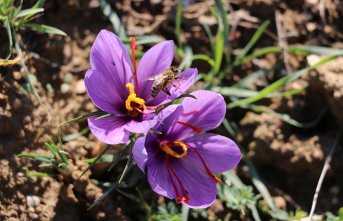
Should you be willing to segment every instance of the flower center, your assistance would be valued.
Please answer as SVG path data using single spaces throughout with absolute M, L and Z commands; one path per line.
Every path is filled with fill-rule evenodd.
M 136 93 L 135 93 L 133 84 L 131 83 L 127 83 L 126 85 L 127 89 L 128 87 L 129 93 L 128 97 L 125 102 L 125 106 L 128 112 L 128 115 L 133 118 L 137 118 L 143 115 L 143 111 L 148 108 L 147 107 L 145 104 L 145 100 L 141 98 L 137 97 Z
M 181 141 L 176 140 L 176 141 L 171 142 L 165 141 L 160 142 L 160 148 L 167 154 L 172 156 L 176 158 L 182 158 L 186 156 L 187 155 L 187 151 L 188 149 L 185 143 Z

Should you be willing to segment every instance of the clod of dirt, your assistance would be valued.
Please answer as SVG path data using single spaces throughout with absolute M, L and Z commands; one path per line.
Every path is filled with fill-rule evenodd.
M 330 105 L 330 109 L 336 118 L 339 125 L 343 128 L 343 116 L 342 112 L 343 108 L 343 58 L 339 58 L 332 61 L 317 68 L 318 74 L 312 77 L 321 85 L 325 92 L 325 96 L 329 105 Z M 323 58 L 316 55 L 310 55 L 307 59 L 311 66 Z

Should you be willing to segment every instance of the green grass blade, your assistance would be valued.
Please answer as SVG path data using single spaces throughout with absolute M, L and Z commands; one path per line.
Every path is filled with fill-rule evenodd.
M 219 28 L 222 29 L 223 40 L 224 44 L 224 51 L 226 59 L 227 64 L 230 64 L 231 56 L 230 58 L 231 49 L 228 41 L 229 31 L 230 28 L 227 19 L 228 15 L 224 7 L 222 0 L 215 0 L 215 3 L 216 5 L 219 10 Z
M 182 205 L 181 212 L 181 217 L 182 221 L 188 221 L 188 217 L 190 209 L 188 206 Z
M 96 164 L 109 149 L 112 146 L 108 145 L 107 145 L 105 149 L 95 158 L 85 170 L 81 173 L 80 177 L 81 177 Z
M 86 119 L 92 117 L 97 116 L 101 116 L 109 114 L 103 111 L 95 111 L 93 112 L 79 116 L 75 118 L 68 120 L 58 125 L 58 127 L 59 127 L 73 123 Z
M 232 87 L 243 88 L 249 88 L 249 86 L 256 82 L 259 79 L 266 76 L 267 74 L 271 72 L 274 68 L 270 69 L 261 69 L 253 73 L 248 75 L 232 86 Z
M 67 34 L 61 30 L 57 28 L 45 25 L 39 24 L 29 23 L 25 23 L 20 25 L 23 27 L 28 28 L 38 32 L 53 34 L 61 35 L 66 36 Z
M 25 17 L 29 18 L 33 16 L 38 13 L 42 12 L 45 10 L 42 8 L 31 8 L 29 9 L 25 9 L 20 11 L 16 16 L 16 18 L 20 18 Z
M 89 132 L 89 128 L 87 127 L 85 128 L 84 128 L 79 132 L 74 133 L 63 136 L 62 139 L 65 143 L 66 142 L 74 140 L 82 136 L 83 136 Z
M 160 37 L 156 35 L 147 35 L 143 36 L 139 36 L 135 37 L 136 41 L 136 45 L 149 44 L 154 43 L 158 43 L 162 41 L 163 39 Z M 130 38 L 124 38 L 126 39 L 122 39 L 122 40 L 125 44 L 129 44 L 131 42 Z
M 325 106 L 313 120 L 309 122 L 303 123 L 300 122 L 292 118 L 287 114 L 284 114 L 276 112 L 273 110 L 265 106 L 253 105 L 249 106 L 249 108 L 255 112 L 260 113 L 265 113 L 274 115 L 282 120 L 287 123 L 293 126 L 301 128 L 311 128 L 317 125 L 320 121 L 324 115 L 327 111 L 328 110 L 328 106 Z
M 213 67 L 215 63 L 213 59 L 207 55 L 203 54 L 197 54 L 193 56 L 192 60 L 201 60 L 205 61 L 210 65 Z
M 86 162 L 90 164 L 95 162 L 96 163 L 104 163 L 102 162 L 110 163 L 116 160 L 117 158 L 116 156 L 112 155 L 102 155 L 100 158 L 96 157 L 89 159 L 85 160 Z
M 203 26 L 206 32 L 210 42 L 211 49 L 213 56 L 215 53 L 215 40 L 213 35 L 211 31 L 209 26 L 206 24 L 203 25 Z
M 69 162 L 68 163 L 68 159 L 67 155 L 66 155 L 63 147 L 62 136 L 60 127 L 58 127 L 57 130 L 58 140 L 59 144 L 59 148 L 58 153 L 61 158 L 62 162 L 63 161 L 67 166 Z
M 181 63 L 178 68 L 183 69 L 189 68 L 191 66 L 193 59 L 193 52 L 191 47 L 187 45 L 184 48 L 184 57 Z
M 242 97 L 248 98 L 251 97 L 257 96 L 259 92 L 257 91 L 247 89 L 232 87 L 225 87 L 215 86 L 211 88 L 214 91 L 220 93 L 224 96 Z M 304 91 L 305 87 L 304 88 L 300 88 L 288 90 L 283 92 L 273 92 L 265 96 L 265 98 L 277 97 L 281 97 L 292 96 L 300 93 Z
M 269 46 L 271 47 L 267 47 L 255 50 L 252 54 L 248 55 L 243 58 L 242 58 L 241 62 L 237 62 L 237 64 L 235 66 L 243 64 L 248 62 L 258 57 L 268 54 L 273 53 L 277 53 L 281 52 L 282 49 L 278 46 Z
M 316 46 L 298 46 L 296 47 L 288 47 L 287 50 L 289 53 L 293 53 L 293 54 L 306 56 L 310 54 L 326 55 L 328 56 L 330 55 L 341 54 L 343 53 L 343 49 L 330 48 L 326 47 Z
M 178 0 L 176 15 L 175 22 L 175 28 L 176 40 L 178 47 L 179 48 L 183 48 L 181 40 L 181 28 L 182 18 L 183 2 L 182 0 Z
M 47 156 L 34 154 L 18 154 L 15 156 L 29 158 L 40 161 L 45 162 L 52 162 L 54 160 L 51 156 Z
M 6 28 L 8 38 L 9 46 L 9 50 L 8 54 L 5 59 L 6 60 L 10 58 L 12 53 L 13 41 L 11 27 L 9 22 L 7 18 L 4 22 L 5 30 Z
M 216 36 L 215 49 L 214 64 L 213 71 L 216 73 L 218 73 L 220 69 L 222 63 L 223 51 L 224 45 L 224 41 L 223 34 L 221 29 L 218 29 Z
M 38 177 L 36 178 L 43 177 L 47 177 L 51 176 L 51 175 L 47 173 L 37 172 L 30 171 L 29 169 L 25 168 L 23 168 L 25 171 L 26 176 L 29 177 Z
M 112 11 L 111 5 L 105 0 L 100 0 L 100 5 L 104 15 L 109 19 L 112 24 L 115 33 L 122 39 L 128 38 L 127 37 L 127 36 L 124 26 L 123 26 L 119 17 L 113 9 Z
M 338 56 L 339 55 L 335 55 L 327 57 L 321 60 L 315 64 L 306 68 L 296 71 L 291 74 L 284 77 L 278 80 L 271 84 L 267 87 L 262 90 L 256 95 L 255 96 L 240 100 L 231 103 L 227 105 L 227 109 L 228 107 L 229 109 L 241 106 L 245 106 L 249 104 L 253 103 L 262 99 L 269 95 L 271 93 L 281 88 L 297 79 L 301 76 L 309 71 L 314 69 L 337 58 Z
M 271 22 L 267 20 L 259 27 L 250 40 L 247 44 L 242 50 L 236 57 L 233 63 L 233 66 L 236 66 L 240 64 L 242 60 L 247 54 L 251 49 L 257 42 L 260 38 L 267 27 L 270 23 Z

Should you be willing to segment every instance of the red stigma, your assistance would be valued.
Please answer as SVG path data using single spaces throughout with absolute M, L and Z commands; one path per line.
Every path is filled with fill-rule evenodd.
M 132 63 L 133 61 L 134 76 L 135 84 L 136 93 L 138 96 L 138 82 L 137 69 L 136 60 L 135 53 L 136 43 L 135 38 L 131 37 L 130 39 L 131 45 Z
M 177 123 L 178 123 L 185 126 L 190 128 L 196 133 L 201 133 L 203 130 L 197 127 L 195 127 L 195 126 L 181 121 L 177 121 Z
M 201 155 L 196 149 L 197 148 L 192 147 L 188 145 L 187 145 L 191 151 L 192 149 L 200 159 L 206 171 L 211 178 L 215 183 L 220 183 L 221 181 L 220 179 L 213 175 L 213 174 L 209 168 L 208 167 L 205 161 Z
M 190 199 L 187 195 L 189 195 L 188 194 L 183 185 L 181 181 L 181 180 L 173 169 L 170 164 L 170 160 L 168 154 L 166 154 L 166 167 L 169 175 L 172 182 L 173 187 L 176 195 L 175 199 L 177 203 L 183 203 L 181 202 L 188 203 Z M 177 188 L 176 184 L 173 178 L 175 177 L 178 183 L 181 190 L 182 196 L 182 198 L 180 197 L 179 192 Z

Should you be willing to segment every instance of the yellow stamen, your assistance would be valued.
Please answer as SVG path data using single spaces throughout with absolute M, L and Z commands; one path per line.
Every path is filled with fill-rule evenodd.
M 163 151 L 172 156 L 176 158 L 182 158 L 186 156 L 187 155 L 187 151 L 188 149 L 185 143 L 181 141 L 173 141 L 171 144 L 166 142 L 161 142 L 160 147 Z M 177 146 L 181 147 L 183 152 L 180 154 L 175 151 L 170 147 L 173 146 Z
M 145 104 L 145 100 L 141 98 L 137 97 L 136 93 L 135 93 L 133 84 L 131 83 L 127 83 L 126 86 L 129 90 L 129 95 L 127 99 L 126 98 L 125 106 L 128 111 L 132 111 L 137 109 L 136 107 L 132 107 L 132 103 L 136 103 L 137 106 L 141 109 L 145 110 L 147 108 Z

